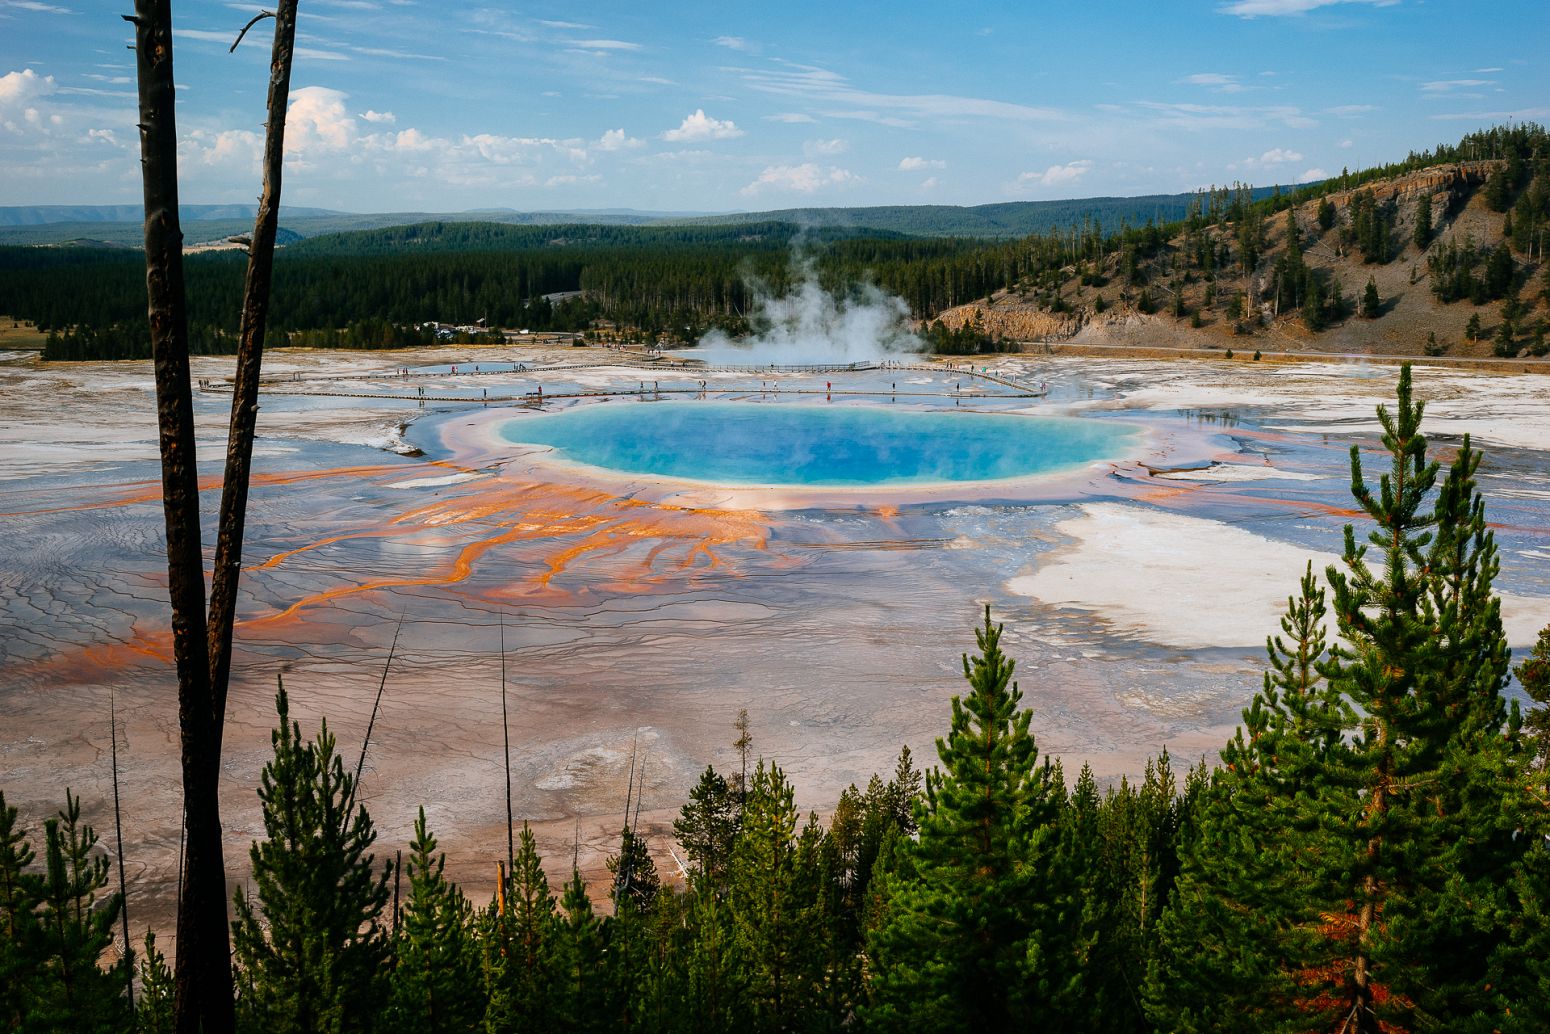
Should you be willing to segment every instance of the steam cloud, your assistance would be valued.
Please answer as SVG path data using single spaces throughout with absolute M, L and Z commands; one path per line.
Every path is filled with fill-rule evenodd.
M 757 294 L 750 322 L 758 331 L 747 339 L 735 340 L 717 329 L 701 338 L 698 357 L 714 363 L 761 365 L 835 364 L 878 360 L 902 353 L 924 351 L 924 342 L 909 329 L 907 303 L 871 284 L 863 284 L 849 297 L 838 297 L 823 289 L 810 262 L 798 263 L 801 279 L 791 292 L 778 298 L 762 291 Z

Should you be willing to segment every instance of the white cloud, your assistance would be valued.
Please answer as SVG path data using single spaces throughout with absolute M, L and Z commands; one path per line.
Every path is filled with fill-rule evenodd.
M 722 35 L 715 38 L 710 42 L 716 45 L 736 51 L 748 52 L 754 49 L 747 39 L 737 36 Z
M 1354 146 L 1354 140 L 1349 138 L 1341 141 L 1339 145 L 1340 149 L 1349 149 Z
M 371 123 L 386 124 L 392 124 L 396 122 L 396 116 L 391 112 L 378 112 L 374 110 L 369 110 L 360 113 L 360 117 L 366 121 Z
M 1343 3 L 1363 3 L 1381 7 L 1396 6 L 1401 0 L 1235 0 L 1220 7 L 1219 12 L 1244 17 L 1301 15 L 1321 8 Z
M 428 137 L 417 128 L 411 127 L 395 134 L 392 138 L 392 146 L 395 150 L 410 153 L 426 153 L 436 150 L 446 142 Z
M 623 128 L 605 131 L 599 139 L 593 146 L 598 151 L 610 152 L 636 148 L 644 146 L 644 141 L 629 137 Z
M 732 120 L 720 120 L 707 116 L 702 109 L 697 109 L 694 113 L 686 117 L 678 128 L 665 131 L 661 135 L 662 139 L 674 142 L 682 142 L 729 139 L 744 136 L 744 131 L 737 128 Z
M 348 112 L 345 102 L 348 95 L 339 90 L 317 86 L 309 86 L 293 90 L 286 118 L 286 150 L 288 154 L 300 155 L 312 152 L 333 152 L 348 150 L 358 136 L 357 122 Z
M 1532 120 L 1539 120 L 1550 118 L 1550 107 L 1534 107 L 1508 111 L 1478 111 L 1437 114 L 1429 116 L 1430 120 L 1449 121 L 1467 121 L 1486 122 Z
M 1051 166 L 1042 172 L 1025 172 L 1019 175 L 1017 185 L 1024 188 L 1037 184 L 1049 187 L 1072 183 L 1078 180 L 1091 170 L 1094 164 L 1091 160 L 1080 160 L 1060 165 Z
M 549 28 L 567 30 L 584 30 L 594 28 L 594 26 L 589 24 L 557 20 L 539 20 L 538 24 Z
M 920 185 L 922 190 L 933 190 L 940 185 L 937 177 L 933 176 L 923 181 Z
M 6 0 L 0 3 L 0 8 L 7 8 L 27 11 L 37 13 L 67 14 L 74 13 L 71 9 L 64 7 L 32 0 Z
M 1330 178 L 1328 174 L 1324 169 L 1315 167 L 1306 170 L 1298 176 L 1296 182 L 1299 184 L 1305 184 L 1319 181 Z
M 825 112 L 834 117 L 858 118 L 901 127 L 913 125 L 912 119 L 946 120 L 971 118 L 1015 122 L 1046 121 L 1065 121 L 1069 116 L 1057 110 L 991 99 L 941 94 L 889 94 L 863 90 L 851 85 L 845 76 L 814 66 L 785 63 L 778 69 L 742 70 L 743 80 L 752 88 L 770 94 L 845 105 L 846 110 Z
M 195 130 L 188 135 L 188 139 L 178 146 L 178 166 L 188 163 L 195 163 L 208 167 L 227 167 L 233 171 L 256 172 L 263 149 L 263 140 L 251 129 L 228 129 L 218 133 Z
M 1276 124 L 1296 129 L 1312 128 L 1319 124 L 1297 107 L 1288 105 L 1256 106 L 1209 105 L 1187 103 L 1170 103 L 1143 101 L 1135 105 L 1158 126 L 1193 131 L 1216 130 L 1253 130 Z M 1128 110 L 1121 105 L 1097 105 L 1099 109 L 1107 112 L 1123 114 Z
M 0 77 L 0 109 L 23 106 L 37 98 L 56 92 L 56 84 L 53 76 L 39 76 L 31 67 L 20 71 L 12 71 Z
M 926 158 L 917 156 L 908 156 L 900 160 L 897 167 L 899 171 L 916 171 L 928 169 L 944 169 L 947 163 L 943 160 Z
M 1241 92 L 1246 89 L 1235 76 L 1213 72 L 1209 73 L 1198 73 L 1187 76 L 1176 81 L 1181 84 L 1213 88 L 1216 92 L 1231 93 Z
M 807 141 L 803 145 L 804 155 L 810 157 L 839 155 L 849 150 L 849 142 L 840 138 L 832 139 L 820 139 Z
M 1495 80 L 1473 79 L 1456 79 L 1422 82 L 1421 89 L 1424 93 L 1435 94 L 1453 93 L 1459 90 L 1491 85 L 1495 85 Z
M 1279 164 L 1294 163 L 1302 161 L 1304 156 L 1300 153 L 1293 150 L 1278 148 L 1274 148 L 1265 152 L 1257 159 L 1251 159 L 1245 164 L 1275 165 Z
M 766 116 L 764 120 L 792 124 L 798 124 L 815 123 L 817 120 L 811 116 L 803 113 L 786 112 Z
M 571 45 L 589 50 L 612 51 L 637 51 L 643 49 L 640 44 L 631 42 L 611 39 L 587 39 L 570 41 Z
M 313 60 L 332 61 L 350 61 L 349 56 L 341 53 L 314 48 L 298 46 L 294 49 L 294 56 Z
M 224 31 L 217 31 L 174 27 L 174 40 L 185 39 L 218 43 L 229 45 L 235 37 L 232 32 Z
M 769 190 L 797 192 L 811 194 L 827 186 L 838 186 L 860 181 L 860 177 L 845 169 L 834 167 L 824 169 L 814 163 L 804 163 L 800 165 L 783 165 L 766 167 L 757 179 L 742 189 L 741 194 L 752 196 Z

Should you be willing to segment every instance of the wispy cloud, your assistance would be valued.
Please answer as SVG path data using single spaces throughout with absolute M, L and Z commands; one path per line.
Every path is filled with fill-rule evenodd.
M 1537 120 L 1550 118 L 1550 107 L 1532 107 L 1512 110 L 1456 112 L 1430 115 L 1430 119 L 1436 121 L 1492 122 L 1510 120 Z
M 1368 104 L 1348 104 L 1346 105 L 1339 105 L 1323 109 L 1323 113 L 1338 118 L 1352 118 L 1379 110 L 1376 105 Z
M 770 115 L 764 117 L 766 121 L 793 124 L 799 124 L 816 123 L 816 119 L 810 115 L 804 113 L 790 112 L 783 112 Z
M 572 46 L 588 50 L 609 51 L 638 51 L 643 49 L 642 45 L 633 42 L 611 39 L 583 39 L 569 41 Z
M 943 120 L 982 119 L 1016 122 L 1063 121 L 1069 117 L 1059 110 L 999 100 L 946 94 L 910 94 L 877 92 L 856 87 L 840 74 L 815 66 L 780 62 L 780 67 L 764 69 L 734 69 L 750 87 L 769 94 L 799 98 L 812 102 L 844 105 L 848 107 L 827 113 L 836 117 L 855 118 L 895 125 L 906 126 L 919 119 Z
M 1265 16 L 1285 16 L 1302 15 L 1318 9 L 1343 4 L 1364 4 L 1381 7 L 1396 6 L 1401 0 L 1235 0 L 1220 6 L 1219 11 L 1245 18 Z
M 727 48 L 735 51 L 750 52 L 756 48 L 745 37 L 724 35 L 714 38 L 711 42 L 715 45 Z
M 1234 76 L 1222 73 L 1208 72 L 1192 74 L 1175 81 L 1179 84 L 1212 88 L 1215 92 L 1228 93 L 1235 93 L 1242 92 L 1247 88 Z
M 1262 129 L 1274 124 L 1297 129 L 1313 128 L 1318 123 L 1296 106 L 1286 105 L 1253 106 L 1211 105 L 1142 101 L 1130 106 L 1104 104 L 1096 106 L 1104 112 L 1141 118 L 1159 127 L 1192 131 Z
M 1435 94 L 1441 94 L 1454 93 L 1461 90 L 1476 89 L 1483 86 L 1495 85 L 1495 80 L 1479 79 L 1453 79 L 1449 80 L 1434 80 L 1421 83 L 1420 88 L 1424 93 Z
M 803 145 L 803 154 L 809 157 L 832 156 L 844 153 L 849 150 L 849 142 L 839 137 L 830 139 L 819 139 L 806 141 Z
M 0 10 L 9 9 L 38 13 L 59 14 L 73 14 L 72 9 L 35 0 L 0 0 Z

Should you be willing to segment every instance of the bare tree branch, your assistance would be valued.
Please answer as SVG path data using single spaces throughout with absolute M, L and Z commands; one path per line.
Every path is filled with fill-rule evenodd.
M 268 11 L 261 11 L 258 15 L 254 16 L 242 29 L 229 49 L 229 53 L 234 53 L 249 30 L 262 19 L 269 18 L 276 18 L 276 13 Z

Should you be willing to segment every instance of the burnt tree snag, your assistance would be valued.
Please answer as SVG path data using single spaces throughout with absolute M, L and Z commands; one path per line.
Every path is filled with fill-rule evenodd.
M 222 733 L 230 671 L 233 631 L 258 404 L 258 393 L 270 293 L 273 258 L 281 194 L 285 123 L 294 43 L 297 0 L 284 0 L 277 6 L 267 102 L 266 138 L 262 162 L 263 183 L 247 265 L 210 601 L 208 647 L 217 751 Z
M 173 647 L 176 664 L 185 828 L 184 873 L 177 918 L 175 1026 L 179 1034 L 224 1034 L 234 1028 L 231 966 L 218 794 L 219 736 L 210 678 L 193 407 L 191 395 L 181 231 L 178 211 L 177 146 L 170 0 L 135 0 L 135 15 L 125 17 L 134 25 L 145 218 L 148 312 L 155 379 L 167 546 Z

